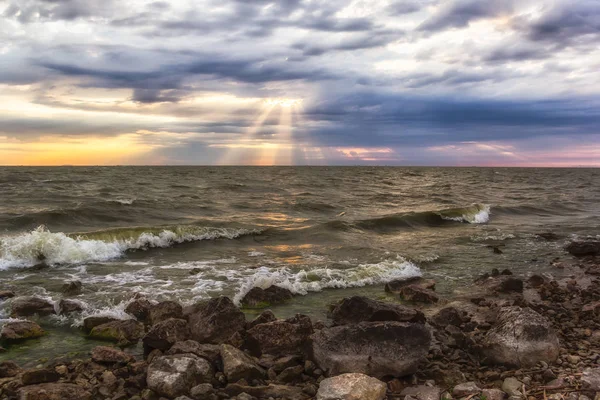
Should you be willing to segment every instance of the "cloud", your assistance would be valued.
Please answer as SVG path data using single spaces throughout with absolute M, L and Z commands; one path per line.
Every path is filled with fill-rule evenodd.
M 512 0 L 494 1 L 466 0 L 451 0 L 441 4 L 434 13 L 419 26 L 418 30 L 432 32 L 441 31 L 450 28 L 462 28 L 466 26 L 471 22 L 481 19 L 497 17 L 497 16 L 509 14 L 513 11 L 513 4 Z

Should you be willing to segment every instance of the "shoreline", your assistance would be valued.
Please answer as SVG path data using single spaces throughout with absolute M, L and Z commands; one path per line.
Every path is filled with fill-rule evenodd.
M 366 373 L 385 383 L 385 390 L 362 398 L 417 399 L 451 398 L 490 399 L 566 398 L 575 400 L 600 399 L 600 242 L 566 246 L 574 257 L 569 265 L 559 265 L 571 277 L 560 281 L 539 274 L 528 278 L 512 275 L 510 270 L 489 272 L 455 297 L 440 296 L 434 291 L 435 283 L 425 279 L 397 281 L 386 284 L 386 290 L 408 302 L 404 305 L 358 297 L 351 297 L 330 308 L 327 322 L 313 321 L 302 315 L 278 321 L 272 312 L 265 311 L 248 323 L 244 315 L 229 299 L 221 297 L 187 308 L 170 301 L 153 304 L 141 297 L 130 304 L 129 314 L 137 318 L 128 321 L 116 320 L 86 321 L 89 335 L 109 341 L 82 360 L 59 359 L 49 360 L 33 369 L 23 370 L 11 361 L 0 362 L 0 397 L 5 398 L 159 399 L 278 398 L 300 399 L 317 398 L 324 399 L 341 386 L 349 387 L 364 381 L 367 377 L 344 375 L 348 373 Z M 280 289 L 253 292 L 254 307 L 288 301 L 290 295 Z M 23 304 L 22 309 L 32 314 L 50 312 L 47 304 Z M 131 355 L 129 346 L 143 342 L 144 354 Z M 109 347 L 111 339 L 126 352 Z M 38 328 L 30 324 L 23 329 L 35 332 Z M 365 381 L 369 387 L 379 387 L 374 381 Z M 344 350 L 349 346 L 356 350 L 351 354 Z

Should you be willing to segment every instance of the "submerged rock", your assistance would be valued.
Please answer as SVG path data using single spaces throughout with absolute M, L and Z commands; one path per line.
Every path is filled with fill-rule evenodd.
M 35 315 L 44 316 L 55 314 L 54 304 L 47 300 L 33 296 L 31 297 L 18 297 L 13 300 L 11 306 L 11 317 L 23 317 Z
M 431 290 L 435 290 L 435 280 L 429 279 L 424 279 L 420 277 L 408 277 L 410 278 L 399 279 L 388 282 L 385 286 L 385 291 L 392 293 L 399 293 L 402 288 L 411 285 L 415 285 L 427 289 Z
M 62 293 L 66 295 L 67 296 L 75 296 L 81 294 L 82 290 L 82 283 L 79 281 L 71 281 L 64 284 L 63 283 L 62 289 Z
M 296 354 L 301 353 L 304 345 L 308 340 L 313 331 L 312 324 L 310 318 L 299 314 L 294 317 L 286 320 L 279 320 L 267 323 L 257 325 L 247 331 L 247 340 L 246 344 L 251 351 L 258 356 L 262 354 L 281 355 Z
M 219 344 L 228 342 L 236 333 L 244 330 L 246 321 L 245 316 L 233 303 L 229 298 L 222 296 L 195 305 L 186 310 L 191 332 L 191 338 L 201 343 L 212 343 Z
M 223 344 L 220 351 L 223 364 L 223 371 L 229 382 L 236 382 L 242 379 L 244 379 L 249 382 L 255 379 L 263 379 L 266 375 L 265 370 L 258 366 L 251 357 L 246 354 L 242 351 L 232 346 L 225 344 Z
M 500 364 L 519 367 L 530 367 L 541 361 L 550 363 L 556 360 L 559 354 L 559 343 L 558 338 L 549 321 L 531 309 L 512 306 L 503 308 L 499 311 L 496 324 L 489 330 L 483 340 L 483 348 L 482 353 L 486 361 L 493 364 Z
M 214 371 L 209 362 L 199 357 L 192 354 L 180 354 L 155 357 L 148 367 L 146 380 L 148 388 L 161 395 L 170 398 L 175 398 L 179 396 L 188 394 L 192 388 L 202 383 L 210 383 L 213 376 Z
M 80 302 L 75 300 L 61 299 L 59 303 L 59 314 L 62 315 L 69 314 L 75 312 L 80 312 L 84 310 L 84 305 Z
M 150 330 L 144 337 L 143 340 L 144 346 L 148 349 L 158 349 L 164 351 L 169 349 L 175 343 L 189 339 L 190 333 L 188 322 L 183 319 L 177 319 L 171 318 L 156 324 Z
M 566 246 L 567 251 L 574 256 L 578 257 L 600 255 L 600 241 L 575 241 Z
M 410 322 L 425 322 L 425 317 L 423 313 L 417 310 L 397 304 L 373 300 L 360 296 L 354 296 L 342 300 L 331 309 L 330 316 L 336 325 L 340 325 L 363 322 L 364 321 L 387 321 Z
M 33 322 L 29 321 L 13 321 L 11 322 L 6 322 L 3 326 L 0 332 L 0 339 L 7 342 L 24 340 L 29 339 L 38 338 L 44 336 L 45 334 L 44 330 L 37 324 Z
M 0 290 L 0 300 L 4 300 L 6 299 L 15 297 L 15 293 L 13 291 L 9 290 Z
M 78 385 L 67 383 L 45 383 L 42 384 L 26 386 L 18 390 L 19 399 L 34 400 L 63 400 L 67 399 L 78 400 L 91 400 L 92 396 L 90 392 Z
M 316 399 L 319 400 L 382 400 L 386 398 L 386 392 L 387 388 L 386 384 L 376 379 L 366 375 L 358 373 L 349 373 L 325 379 L 320 384 Z
M 124 346 L 135 344 L 144 336 L 144 325 L 134 320 L 119 320 L 117 321 L 110 322 L 94 327 L 90 332 L 89 337 L 95 339 L 113 341 Z
M 241 301 L 241 303 L 244 307 L 261 308 L 276 304 L 282 303 L 293 298 L 293 294 L 290 290 L 277 286 L 271 286 L 266 289 L 264 289 L 257 287 L 252 288 L 244 297 Z
M 87 332 L 89 332 L 94 328 L 100 325 L 106 324 L 107 323 L 117 321 L 121 321 L 117 318 L 116 318 L 108 316 L 91 316 L 86 318 L 85 318 L 83 322 L 83 329 Z
M 401 299 L 412 302 L 429 303 L 436 303 L 440 300 L 436 293 L 429 289 L 427 289 L 417 285 L 409 285 L 403 287 L 399 289 L 398 293 Z
M 358 372 L 380 378 L 386 376 L 403 376 L 413 374 L 417 369 L 419 363 L 428 353 L 431 340 L 429 332 L 423 324 L 396 322 L 364 322 L 354 325 L 348 325 L 322 329 L 311 337 L 311 357 L 320 368 L 328 371 L 329 375 L 335 375 L 348 372 Z

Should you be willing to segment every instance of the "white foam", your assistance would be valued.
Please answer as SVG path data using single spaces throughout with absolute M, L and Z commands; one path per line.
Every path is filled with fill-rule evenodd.
M 472 208 L 473 211 L 465 213 L 460 216 L 453 216 L 441 215 L 442 219 L 460 222 L 464 222 L 474 224 L 481 224 L 489 222 L 491 211 L 491 206 L 483 204 L 485 205 L 477 205 Z
M 248 253 L 248 256 L 253 257 L 258 257 L 263 256 L 266 254 L 258 251 L 252 251 Z

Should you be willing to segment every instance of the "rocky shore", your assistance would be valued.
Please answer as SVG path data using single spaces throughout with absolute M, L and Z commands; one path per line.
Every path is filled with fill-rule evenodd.
M 105 340 L 108 345 L 95 347 L 87 359 L 57 359 L 25 371 L 12 361 L 0 362 L 0 398 L 29 400 L 80 399 L 176 399 L 180 400 L 257 399 L 360 399 L 371 400 L 392 399 L 419 400 L 448 399 L 489 400 L 545 399 L 600 400 L 600 241 L 573 242 L 565 249 L 574 257 L 554 267 L 568 270 L 569 279 L 556 280 L 550 275 L 515 276 L 509 269 L 489 271 L 452 299 L 436 294 L 434 280 L 416 279 L 390 282 L 384 289 L 404 302 L 392 303 L 355 296 L 330 306 L 328 321 L 314 321 L 302 314 L 282 321 L 267 309 L 252 321 L 226 296 L 185 307 L 172 300 L 156 304 L 142 297 L 134 298 L 126 310 L 132 318 L 123 320 L 102 316 L 85 318 L 83 328 L 90 338 Z M 65 300 L 57 307 L 40 298 L 20 297 L 9 291 L 0 291 L 0 301 L 11 297 L 11 315 L 17 319 L 5 323 L 0 334 L 3 346 L 15 346 L 46 333 L 30 318 L 60 312 L 78 312 L 77 302 Z M 241 302 L 244 307 L 263 307 L 288 300 L 292 295 L 283 288 L 273 287 L 265 289 L 254 288 Z M 130 354 L 130 346 L 143 343 L 144 356 Z M 65 291 L 80 291 L 77 283 L 67 283 Z

